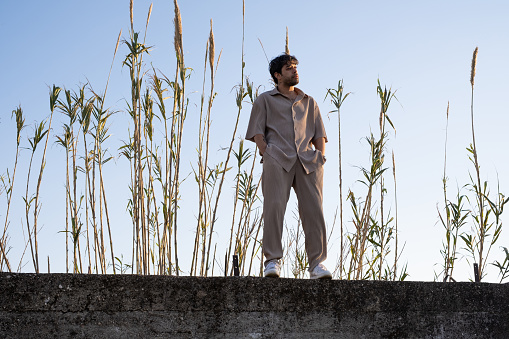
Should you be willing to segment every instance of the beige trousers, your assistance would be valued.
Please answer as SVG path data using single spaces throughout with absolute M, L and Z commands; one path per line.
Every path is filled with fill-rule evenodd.
M 265 153 L 263 159 L 262 189 L 264 198 L 264 217 L 263 250 L 266 265 L 270 260 L 283 258 L 282 237 L 284 216 L 291 189 L 293 187 L 298 200 L 299 213 L 305 236 L 305 246 L 309 263 L 309 271 L 327 258 L 326 230 L 322 207 L 323 197 L 322 193 L 323 185 L 323 165 L 314 172 L 307 174 L 298 159 L 288 173 L 272 156 Z

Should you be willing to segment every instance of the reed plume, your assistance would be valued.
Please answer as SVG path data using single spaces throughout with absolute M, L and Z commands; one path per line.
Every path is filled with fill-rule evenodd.
M 134 0 L 130 0 L 130 17 L 131 31 L 134 31 L 133 24 L 133 4 Z
M 289 46 L 289 42 L 288 27 L 286 27 L 286 37 L 285 50 L 285 54 L 289 55 L 290 53 Z
M 213 22 L 211 18 L 210 23 L 210 33 L 208 42 L 209 50 L 209 61 L 211 72 L 211 78 L 213 81 L 214 75 L 214 70 L 215 50 L 215 46 L 213 30 Z
M 175 50 L 177 54 L 178 55 L 182 57 L 183 52 L 182 49 L 183 48 L 182 43 L 182 26 L 180 10 L 178 5 L 177 0 L 174 0 L 174 14 L 175 12 L 174 23 L 175 31 L 174 36 L 174 40 Z
M 152 11 L 153 5 L 153 4 L 152 2 L 149 8 L 148 14 L 147 17 L 146 26 L 147 28 L 150 20 L 150 19 Z
M 476 47 L 473 53 L 471 68 L 471 72 L 470 81 L 472 88 L 474 85 L 474 81 L 476 70 L 477 57 L 478 51 L 478 47 Z

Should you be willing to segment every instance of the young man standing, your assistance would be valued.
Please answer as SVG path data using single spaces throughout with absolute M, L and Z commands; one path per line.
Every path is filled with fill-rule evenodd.
M 263 251 L 265 258 L 264 277 L 280 277 L 280 260 L 283 256 L 282 237 L 284 215 L 292 186 L 298 198 L 299 213 L 305 236 L 305 246 L 309 263 L 309 271 L 311 279 L 332 278 L 331 273 L 321 264 L 327 257 L 326 230 L 322 206 L 323 172 L 325 144 L 327 139 L 319 109 L 314 99 L 295 87 L 299 82 L 297 67 L 298 61 L 294 56 L 283 54 L 270 61 L 269 70 L 276 85 L 274 89 L 258 96 L 252 108 L 246 139 L 256 143 L 263 160 L 262 188 L 264 199 L 264 218 Z

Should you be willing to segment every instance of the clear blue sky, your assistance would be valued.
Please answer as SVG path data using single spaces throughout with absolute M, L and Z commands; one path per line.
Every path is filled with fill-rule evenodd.
M 285 30 L 289 29 L 291 53 L 299 58 L 300 87 L 319 102 L 329 136 L 324 202 L 327 223 L 331 225 L 338 202 L 337 116 L 327 114 L 333 108 L 328 100 L 323 102 L 327 88 L 335 87 L 342 78 L 346 91 L 353 92 L 342 107 L 343 179 L 345 188 L 363 194 L 358 166 L 368 165 L 369 151 L 362 139 L 378 128 L 379 102 L 376 93 L 376 79 L 396 91 L 399 102 L 392 102 L 389 113 L 398 135 L 390 134 L 388 152 L 395 151 L 400 243 L 407 243 L 401 259 L 407 261 L 411 280 L 432 280 L 441 259 L 440 252 L 444 231 L 438 223 L 437 204 L 441 204 L 446 108 L 450 101 L 448 157 L 449 194 L 451 199 L 461 187 L 469 182 L 469 172 L 474 173 L 465 148 L 470 144 L 470 64 L 474 47 L 479 46 L 475 99 L 476 138 L 483 179 L 489 181 L 495 194 L 498 174 L 501 192 L 509 192 L 509 162 L 506 155 L 505 136 L 509 121 L 509 109 L 505 99 L 509 90 L 509 20 L 509 5 L 504 1 L 316 1 L 246 1 L 245 26 L 245 72 L 263 91 L 271 88 L 265 55 L 258 40 L 262 42 L 268 58 L 284 52 Z M 1 1 L 0 6 L 0 29 L 3 33 L 2 73 L 0 85 L 0 139 L 2 147 L 0 174 L 13 167 L 15 151 L 15 124 L 10 112 L 19 105 L 23 108 L 28 126 L 24 131 L 22 145 L 27 146 L 26 138 L 33 133 L 33 124 L 49 116 L 48 86 L 55 85 L 72 89 L 88 81 L 99 93 L 104 90 L 118 33 L 127 38 L 129 26 L 129 1 Z M 233 87 L 239 82 L 242 32 L 242 1 L 179 1 L 183 24 L 183 40 L 186 66 L 194 69 L 188 89 L 191 106 L 185 132 L 183 172 L 188 174 L 196 158 L 197 120 L 202 81 L 204 52 L 211 18 L 214 24 L 216 54 L 222 50 L 216 85 L 218 95 L 213 107 L 212 154 L 214 162 L 223 161 L 224 152 L 217 151 L 228 144 L 236 110 Z M 117 157 L 117 149 L 127 137 L 126 99 L 130 96 L 129 73 L 120 65 L 127 48 L 120 45 L 112 72 L 106 105 L 120 112 L 113 117 L 108 147 L 117 160 L 107 167 L 107 191 L 119 193 L 109 199 L 114 210 L 116 245 L 125 257 L 130 257 L 130 227 L 121 226 L 130 222 L 125 210 L 129 172 L 126 161 Z M 65 271 L 63 257 L 65 253 L 64 229 L 65 157 L 63 150 L 52 142 L 48 151 L 48 162 L 41 189 L 42 196 L 40 245 L 41 261 L 50 255 L 53 271 Z M 147 62 L 171 77 L 174 71 L 173 34 L 173 1 L 155 1 L 146 39 L 153 48 Z M 29 152 L 23 149 L 16 179 L 9 230 L 12 257 L 17 266 L 24 242 L 21 223 L 24 207 L 21 197 L 24 193 Z M 191 242 L 197 208 L 195 183 L 187 180 L 181 208 L 189 220 L 182 220 L 182 244 Z M 143 31 L 150 1 L 135 0 L 135 31 Z M 217 225 L 231 223 L 231 190 L 223 195 L 224 206 Z M 457 264 L 456 280 L 468 280 L 471 276 L 470 264 L 463 257 Z M 502 260 L 501 246 L 509 247 L 509 232 L 505 229 L 489 260 Z M 243 136 L 249 115 L 249 106 L 242 113 L 238 138 Z M 227 226 L 217 229 L 218 247 L 226 243 Z M 51 138 L 61 131 L 62 116 L 57 116 Z M 0 221 L 5 217 L 5 196 L 0 196 Z M 287 218 L 291 225 L 295 201 L 292 197 Z M 496 271 L 490 270 L 488 281 L 498 281 Z M 326 264 L 334 267 L 336 258 L 332 252 Z M 345 205 L 345 221 L 349 223 L 349 206 Z M 340 246 L 336 236 L 332 240 L 331 247 Z M 32 271 L 30 262 L 23 270 Z

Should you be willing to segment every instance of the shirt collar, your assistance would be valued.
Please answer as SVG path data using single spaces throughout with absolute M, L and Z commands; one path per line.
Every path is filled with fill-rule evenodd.
M 296 87 L 295 88 L 296 93 L 297 91 L 298 96 L 299 98 L 299 96 L 303 98 L 309 96 L 300 89 Z M 278 91 L 277 87 L 278 86 L 274 87 L 275 88 L 268 93 L 273 96 L 279 94 L 283 95 Z

